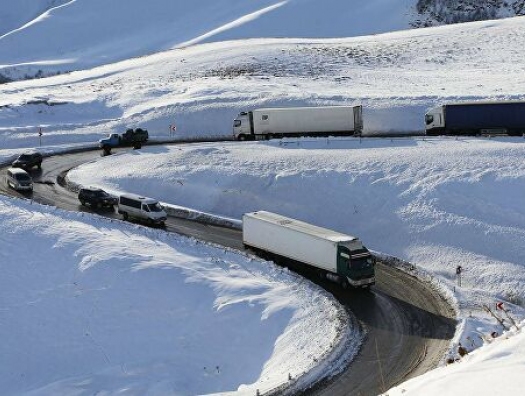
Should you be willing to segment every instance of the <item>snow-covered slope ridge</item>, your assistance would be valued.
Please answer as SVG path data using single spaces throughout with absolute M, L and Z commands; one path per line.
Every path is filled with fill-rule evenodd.
M 465 5 L 463 1 L 454 2 L 403 0 L 372 0 L 365 2 L 350 2 L 343 0 L 312 1 L 308 0 L 254 0 L 249 2 L 242 0 L 201 0 L 197 8 L 190 2 L 179 0 L 113 0 L 109 3 L 105 0 L 18 0 L 0 12 L 0 73 L 3 79 L 30 78 L 88 68 L 121 60 L 200 42 L 265 37 L 283 38 L 287 37 L 324 38 L 349 37 L 387 32 L 412 27 L 502 17 L 523 14 L 523 0 L 502 4 L 489 0 Z

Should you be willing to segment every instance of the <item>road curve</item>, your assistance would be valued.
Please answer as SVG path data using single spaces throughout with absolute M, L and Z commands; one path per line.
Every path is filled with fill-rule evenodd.
M 345 371 L 333 378 L 323 381 L 302 394 L 304 395 L 349 396 L 371 396 L 380 394 L 409 378 L 419 375 L 435 367 L 446 353 L 455 331 L 456 322 L 452 308 L 439 294 L 428 285 L 411 276 L 385 264 L 379 263 L 377 267 L 377 281 L 371 292 L 356 290 L 344 290 L 334 283 L 318 279 L 313 272 L 305 271 L 302 274 L 334 294 L 336 298 L 354 314 L 366 334 L 366 338 L 358 355 Z M 68 170 L 85 162 L 97 159 L 102 154 L 98 151 L 86 151 L 81 153 L 58 155 L 45 158 L 41 171 L 32 171 L 35 184 L 33 193 L 22 194 L 6 187 L 4 180 L 6 167 L 0 168 L 0 194 L 29 198 L 41 203 L 73 211 L 91 211 L 79 204 L 76 194 L 61 186 L 56 180 Z M 236 249 L 243 250 L 241 232 L 237 230 L 171 217 L 167 221 L 167 230 Z M 114 218 L 121 218 L 115 212 L 99 210 L 99 214 Z

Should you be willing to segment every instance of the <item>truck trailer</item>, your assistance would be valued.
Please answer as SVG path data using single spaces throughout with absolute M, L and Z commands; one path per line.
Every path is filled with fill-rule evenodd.
M 265 211 L 258 211 L 244 214 L 242 219 L 243 243 L 245 247 L 252 250 L 263 257 L 273 259 L 278 263 L 289 264 L 301 268 L 306 266 L 315 269 L 319 275 L 332 281 L 339 283 L 344 287 L 350 286 L 367 288 L 375 283 L 375 259 L 358 238 L 280 215 Z
M 525 133 L 525 102 L 521 101 L 502 101 L 500 102 L 470 102 L 441 105 L 430 110 L 425 114 L 425 127 L 427 135 L 485 135 L 496 134 L 521 135 Z
M 321 107 L 299 107 L 277 108 L 264 108 L 241 112 L 233 122 L 233 135 L 235 140 L 268 140 L 272 138 L 303 136 L 337 136 L 360 135 L 363 127 L 362 114 L 362 106 L 325 106 Z

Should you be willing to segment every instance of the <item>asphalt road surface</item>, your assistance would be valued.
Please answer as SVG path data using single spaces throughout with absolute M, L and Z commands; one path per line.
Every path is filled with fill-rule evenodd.
M 354 314 L 366 335 L 365 340 L 358 355 L 345 371 L 334 378 L 323 381 L 302 394 L 306 395 L 347 396 L 372 396 L 385 392 L 393 386 L 436 367 L 446 352 L 455 331 L 456 322 L 453 309 L 428 285 L 405 273 L 380 263 L 377 265 L 376 284 L 370 291 L 343 289 L 336 284 L 316 278 L 314 274 L 307 271 L 302 274 L 334 294 L 336 298 Z M 118 219 L 122 217 L 112 210 L 94 210 L 81 206 L 75 193 L 60 185 L 58 181 L 69 169 L 100 157 L 102 153 L 98 150 L 46 157 L 40 170 L 31 170 L 35 183 L 33 193 L 18 193 L 5 185 L 5 174 L 7 167 L 0 168 L 0 194 L 29 198 L 43 204 L 52 205 L 65 210 L 92 212 Z M 166 223 L 167 230 L 243 251 L 241 231 L 173 217 L 169 217 Z

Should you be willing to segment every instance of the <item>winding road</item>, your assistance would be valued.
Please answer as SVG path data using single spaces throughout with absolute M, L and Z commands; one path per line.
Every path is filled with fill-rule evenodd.
M 454 311 L 444 299 L 430 286 L 407 274 L 385 264 L 378 263 L 375 287 L 369 292 L 357 290 L 345 290 L 333 283 L 321 280 L 308 272 L 301 273 L 329 291 L 354 314 L 367 336 L 358 355 L 345 371 L 333 378 L 323 381 L 302 394 L 308 395 L 345 396 L 372 396 L 385 392 L 393 386 L 436 367 L 445 354 L 454 335 L 456 323 Z M 21 194 L 7 187 L 3 181 L 7 167 L 0 168 L 0 194 L 30 198 L 37 202 L 67 210 L 92 212 L 80 204 L 75 193 L 61 186 L 58 181 L 68 170 L 81 164 L 99 158 L 101 154 L 99 150 L 60 155 L 45 158 L 41 171 L 32 171 L 35 184 L 33 193 Z M 243 250 L 241 231 L 173 217 L 169 217 L 166 226 L 167 230 L 236 249 Z M 120 215 L 110 211 L 96 211 L 101 215 L 120 219 Z

